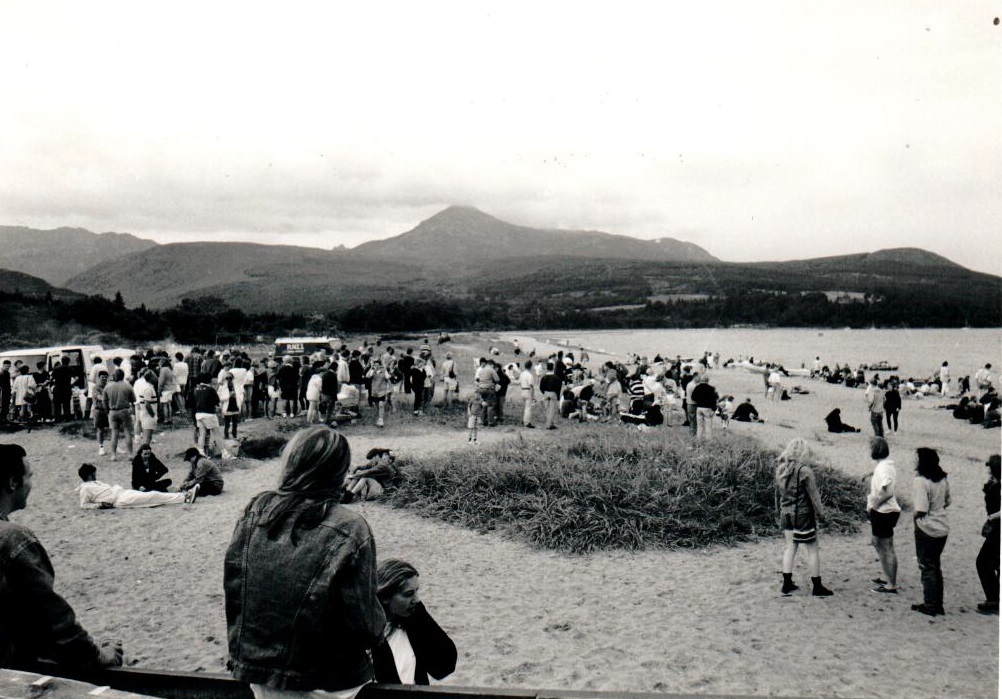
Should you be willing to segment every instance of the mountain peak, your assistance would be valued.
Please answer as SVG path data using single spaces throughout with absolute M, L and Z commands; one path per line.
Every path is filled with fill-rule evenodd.
M 539 229 L 509 223 L 471 206 L 452 205 L 423 221 L 410 231 L 391 238 L 362 244 L 352 251 L 361 256 L 406 259 L 432 266 L 460 263 L 483 263 L 501 259 L 550 256 L 625 260 L 692 261 L 709 262 L 717 259 L 698 246 L 666 238 L 655 242 L 596 231 Z

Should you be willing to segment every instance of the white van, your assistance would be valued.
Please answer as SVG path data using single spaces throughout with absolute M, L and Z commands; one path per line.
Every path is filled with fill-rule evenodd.
M 329 353 L 336 348 L 337 338 L 323 337 L 289 337 L 287 338 L 276 338 L 275 343 L 275 356 L 280 357 L 287 355 L 299 356 L 304 355 L 312 355 L 318 352 L 324 352 Z
M 63 356 L 69 357 L 75 378 L 83 377 L 82 387 L 86 385 L 86 377 L 92 363 L 91 356 L 102 356 L 103 348 L 99 345 L 84 346 L 80 345 L 67 345 L 41 348 L 11 350 L 0 352 L 0 364 L 5 360 L 11 360 L 13 372 L 13 365 L 19 360 L 28 366 L 30 372 L 35 372 L 39 362 L 44 362 L 47 371 L 51 371 L 56 364 L 60 363 Z

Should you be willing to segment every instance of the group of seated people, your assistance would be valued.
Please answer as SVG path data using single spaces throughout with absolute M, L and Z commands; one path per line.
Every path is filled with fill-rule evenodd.
M 142 444 L 132 461 L 131 489 L 118 485 L 110 485 L 98 480 L 96 467 L 89 463 L 83 463 L 77 471 L 82 482 L 77 488 L 82 509 L 141 508 L 175 504 L 193 504 L 199 495 L 218 495 L 222 493 L 224 481 L 218 465 L 201 454 L 197 448 L 189 448 L 184 455 L 189 467 L 187 477 L 175 493 L 168 490 L 174 481 L 165 477 L 170 471 L 155 454 L 149 444 Z
M 979 398 L 972 395 L 963 395 L 958 404 L 951 404 L 943 407 L 951 410 L 954 418 L 967 421 L 972 424 L 979 424 L 986 428 L 992 428 L 1002 426 L 1002 418 L 1000 418 L 1000 398 L 994 388 L 990 388 Z

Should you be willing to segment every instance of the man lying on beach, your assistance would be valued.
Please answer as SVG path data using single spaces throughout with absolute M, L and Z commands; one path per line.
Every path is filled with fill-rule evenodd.
M 83 463 L 77 472 L 83 482 L 78 488 L 81 509 L 133 508 L 154 507 L 162 505 L 194 503 L 198 490 L 197 485 L 185 492 L 171 493 L 156 491 L 143 492 L 136 490 L 126 489 L 119 485 L 108 485 L 96 479 L 96 467 L 88 463 Z
M 76 620 L 73 608 L 53 589 L 54 572 L 46 551 L 34 534 L 24 526 L 10 522 L 9 515 L 26 507 L 32 484 L 32 470 L 23 447 L 16 444 L 2 444 L 0 448 L 0 610 L 0 667 L 13 667 L 45 657 L 67 666 L 122 666 L 121 645 L 114 648 L 99 646 Z

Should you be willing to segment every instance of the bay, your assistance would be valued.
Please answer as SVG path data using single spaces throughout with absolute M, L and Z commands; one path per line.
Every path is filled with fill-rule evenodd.
M 710 328 L 696 329 L 577 331 L 552 331 L 542 330 L 502 334 L 505 340 L 518 339 L 526 352 L 536 348 L 537 354 L 558 348 L 578 352 L 582 346 L 592 355 L 593 364 L 602 354 L 624 359 L 629 352 L 653 358 L 657 354 L 668 357 L 699 358 L 706 352 L 719 352 L 721 360 L 754 357 L 756 361 L 779 362 L 788 368 L 811 367 L 816 355 L 828 366 L 849 364 L 852 368 L 884 360 L 900 368 L 894 373 L 904 377 L 925 378 L 937 373 L 943 361 L 948 361 L 953 378 L 972 374 L 987 363 L 992 363 L 996 377 L 1002 362 L 1002 329 L 819 329 Z

